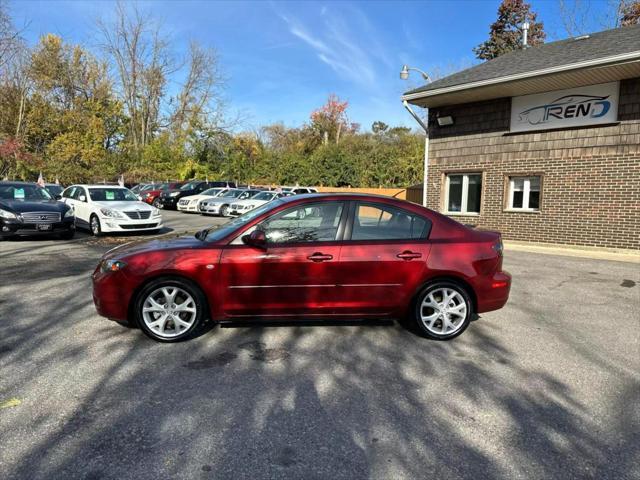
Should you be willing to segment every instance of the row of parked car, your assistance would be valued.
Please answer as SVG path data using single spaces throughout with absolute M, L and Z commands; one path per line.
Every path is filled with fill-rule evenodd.
M 234 182 L 193 180 L 185 183 L 170 182 L 158 184 L 139 184 L 131 190 L 137 194 L 139 199 L 159 209 L 172 209 L 189 213 L 199 213 L 205 215 L 213 215 L 230 217 L 240 215 L 260 206 L 279 198 L 292 195 L 317 192 L 316 188 L 295 186 L 291 187 L 265 188 L 259 187 L 237 186 Z
M 117 185 L 95 185 L 83 184 L 71 185 L 65 188 L 57 184 L 40 185 L 28 182 L 0 182 L 0 240 L 17 235 L 54 234 L 66 239 L 73 238 L 76 228 L 85 228 L 97 237 L 105 233 L 140 232 L 157 232 L 164 226 L 160 209 L 170 209 L 207 215 L 233 216 L 240 215 L 278 198 L 297 194 L 317 192 L 311 187 L 283 187 L 275 189 L 240 187 L 233 182 L 214 182 L 195 180 L 187 182 L 169 182 L 158 184 L 140 184 L 130 189 Z

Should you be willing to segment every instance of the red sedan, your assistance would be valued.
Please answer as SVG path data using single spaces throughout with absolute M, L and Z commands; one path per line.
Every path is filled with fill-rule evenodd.
M 450 339 L 464 332 L 474 314 L 499 309 L 508 301 L 511 276 L 502 270 L 502 243 L 499 233 L 471 229 L 440 214 L 412 203 L 386 197 L 366 195 L 312 194 L 278 199 L 255 209 L 219 227 L 198 232 L 195 236 L 153 241 L 115 248 L 105 255 L 93 274 L 94 302 L 100 315 L 122 322 L 135 322 L 149 336 L 159 341 L 172 342 L 193 336 L 207 318 L 221 322 L 263 319 L 411 318 L 425 336 L 436 339 Z

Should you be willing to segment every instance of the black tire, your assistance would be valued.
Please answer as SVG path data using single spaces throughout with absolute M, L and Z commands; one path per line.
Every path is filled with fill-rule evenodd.
M 90 216 L 89 229 L 92 235 L 98 237 L 102 235 L 102 233 L 100 221 L 97 215 L 93 214 Z
M 205 296 L 201 289 L 194 283 L 185 279 L 173 277 L 163 277 L 154 280 L 147 284 L 138 294 L 135 300 L 133 313 L 135 322 L 147 336 L 156 341 L 167 343 L 172 343 L 187 340 L 194 337 L 199 331 L 208 315 L 208 304 Z M 168 337 L 162 336 L 153 331 L 144 320 L 142 310 L 146 299 L 153 292 L 164 287 L 177 287 L 186 292 L 191 296 L 195 303 L 196 311 L 195 319 L 192 325 L 187 329 L 174 336 Z
M 158 198 L 156 198 L 152 203 L 152 204 L 155 208 L 162 209 L 163 209 L 163 205 L 160 199 Z
M 60 234 L 60 238 L 63 240 L 69 240 L 73 239 L 75 234 L 75 230 L 71 230 Z
M 226 215 L 228 211 L 229 206 L 227 205 L 222 205 L 219 211 L 219 215 L 222 217 L 226 217 Z
M 453 281 L 445 280 L 436 280 L 425 285 L 420 292 L 415 298 L 411 311 L 412 319 L 420 334 L 428 338 L 439 340 L 448 340 L 456 337 L 465 331 L 474 315 L 474 307 L 472 299 L 466 289 L 461 285 Z M 423 302 L 429 295 L 433 293 L 436 300 L 443 300 L 439 295 L 443 289 L 450 291 L 454 291 L 460 296 L 452 300 L 448 307 L 453 303 L 453 309 L 457 309 L 463 300 L 465 305 L 466 315 L 462 321 L 456 325 L 455 330 L 448 331 L 447 333 L 439 333 L 432 330 L 435 329 L 448 329 L 444 325 L 444 321 L 439 317 L 434 321 L 430 330 L 421 318 L 421 310 L 428 314 L 430 313 L 438 315 L 440 313 L 428 306 L 422 307 Z M 463 299 L 457 304 L 454 303 L 460 299 Z M 447 313 L 447 319 L 451 318 L 449 317 Z

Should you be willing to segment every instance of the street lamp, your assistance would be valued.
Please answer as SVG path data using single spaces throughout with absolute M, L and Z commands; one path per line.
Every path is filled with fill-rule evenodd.
M 425 143 L 424 162 L 423 185 L 423 189 L 422 202 L 423 206 L 427 206 L 428 169 L 429 161 L 429 132 L 428 127 L 414 111 L 405 99 L 402 104 L 417 122 L 425 131 Z M 400 78 L 406 81 L 409 77 L 409 71 L 417 71 L 427 83 L 431 82 L 430 76 L 420 69 L 403 65 L 400 74 Z M 426 116 L 428 121 L 428 109 L 425 107 Z
M 407 80 L 409 77 L 410 71 L 415 71 L 420 73 L 423 78 L 426 82 L 431 82 L 431 78 L 425 72 L 420 69 L 412 67 L 410 67 L 407 65 L 403 65 L 400 74 L 400 78 L 403 80 Z

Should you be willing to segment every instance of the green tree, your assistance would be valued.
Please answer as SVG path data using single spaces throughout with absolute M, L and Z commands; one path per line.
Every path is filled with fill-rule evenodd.
M 530 25 L 528 36 L 528 44 L 534 46 L 543 43 L 546 35 L 544 31 L 543 23 L 537 21 L 537 14 L 531 10 L 531 5 L 521 0 L 502 0 L 498 10 L 498 19 L 490 26 L 489 39 L 472 49 L 477 58 L 483 60 L 490 60 L 509 52 L 523 48 L 521 26 L 523 22 L 528 21 Z

